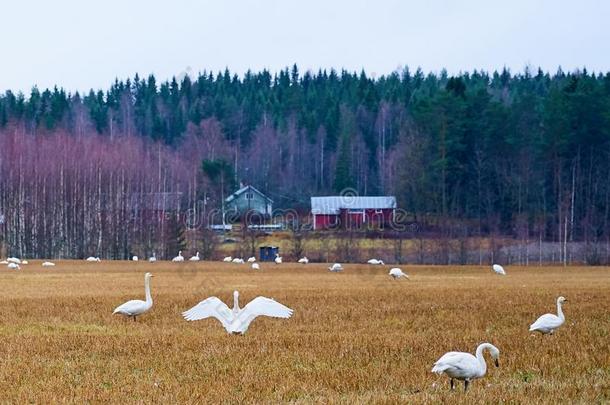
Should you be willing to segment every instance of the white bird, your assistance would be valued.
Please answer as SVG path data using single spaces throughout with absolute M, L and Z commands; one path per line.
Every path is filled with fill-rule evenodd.
M 381 260 L 375 259 L 371 259 L 367 261 L 368 264 L 375 265 L 384 265 L 384 262 Z
M 132 261 L 139 261 L 139 260 L 138 256 L 133 255 L 135 256 L 132 257 Z
M 276 264 L 281 264 L 282 262 L 282 256 L 281 258 L 278 254 L 278 256 L 276 256 L 274 260 Z
M 335 263 L 327 269 L 332 272 L 339 272 L 343 270 L 343 268 L 341 264 L 339 263 Z
M 26 265 L 30 263 L 26 260 L 22 260 L 21 264 L 22 264 Z
M 252 263 L 252 264 L 251 268 L 255 270 L 260 270 L 260 267 L 258 263 Z
M 20 264 L 22 263 L 20 259 L 15 257 L 9 257 L 8 259 L 7 257 L 7 262 L 10 263 Z
M 557 304 L 557 315 L 548 313 L 541 316 L 530 326 L 529 330 L 530 332 L 535 331 L 541 332 L 543 334 L 553 334 L 555 330 L 559 328 L 565 321 L 565 317 L 562 310 L 562 304 L 568 300 L 562 296 L 557 298 L 556 306 Z
M 499 367 L 499 349 L 490 343 L 481 343 L 476 350 L 476 357 L 469 353 L 461 352 L 449 352 L 443 355 L 440 359 L 435 362 L 431 371 L 439 374 L 446 373 L 450 378 L 450 387 L 454 390 L 454 379 L 463 380 L 466 391 L 471 380 L 483 377 L 486 373 L 487 367 L 483 354 L 483 350 L 489 350 L 491 355 L 495 362 L 496 367 Z
M 196 254 L 196 255 L 191 257 L 189 260 L 190 261 L 200 261 L 200 258 L 198 250 Z
M 46 261 L 42 263 L 42 267 L 54 267 L 55 265 L 56 264 L 48 261 Z
M 21 269 L 19 265 L 19 264 L 12 262 L 10 263 L 8 263 L 7 267 L 10 269 L 19 270 Z
M 254 263 L 256 260 L 256 258 L 254 257 L 249 257 L 247 261 L 250 263 Z
M 304 257 L 300 259 L 299 258 L 298 263 L 303 264 L 308 264 L 309 260 L 307 257 Z
M 395 279 L 404 278 L 408 278 L 410 277 L 399 268 L 392 268 L 389 272 L 388 274 Z
M 223 262 L 232 262 L 233 258 L 230 256 L 226 257 L 223 260 Z
M 152 263 L 156 262 L 157 260 L 155 252 L 154 251 L 151 257 L 149 257 L 148 261 Z
M 179 251 L 178 255 L 172 259 L 172 262 L 183 262 L 184 260 L 184 258 L 181 253 L 183 252 L 181 251 Z
M 251 322 L 258 316 L 264 316 L 280 318 L 290 318 L 294 311 L 272 299 L 260 296 L 254 299 L 243 308 L 240 309 L 238 302 L 239 292 L 234 290 L 234 305 L 232 310 L 217 297 L 211 297 L 204 300 L 182 314 L 187 321 L 193 321 L 213 317 L 219 320 L 228 333 L 233 334 L 244 334 L 247 330 Z
M 234 258 L 232 261 L 233 263 L 238 264 L 244 264 L 244 260 L 240 258 Z
M 7 260 L 2 260 L 4 261 L 0 261 L 0 265 L 1 264 L 5 265 L 9 263 Z
M 101 261 L 99 257 L 95 257 L 91 256 L 86 259 L 87 262 L 99 262 Z
M 506 275 L 506 273 L 504 269 L 501 265 L 495 264 L 492 267 L 493 271 L 497 274 L 504 275 Z
M 145 301 L 139 300 L 130 300 L 119 306 L 113 311 L 113 314 L 120 314 L 124 315 L 128 317 L 133 317 L 134 321 L 136 321 L 136 317 L 146 312 L 152 308 L 153 302 L 150 291 L 150 279 L 154 276 L 150 273 L 145 273 Z

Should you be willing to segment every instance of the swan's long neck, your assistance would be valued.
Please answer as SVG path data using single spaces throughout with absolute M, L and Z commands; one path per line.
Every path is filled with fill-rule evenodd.
M 485 375 L 487 368 L 486 362 L 482 352 L 486 349 L 491 349 L 492 345 L 488 343 L 483 343 L 478 346 L 476 352 L 476 357 L 479 362 L 480 368 L 480 374 L 481 376 Z
M 565 321 L 565 318 L 562 309 L 562 305 L 560 301 L 557 301 L 557 315 L 561 320 Z
M 233 312 L 236 313 L 240 311 L 238 300 L 239 295 L 236 291 L 234 294 L 234 303 Z
M 145 294 L 146 302 L 150 304 L 153 302 L 150 290 L 150 277 L 146 277 L 145 282 Z

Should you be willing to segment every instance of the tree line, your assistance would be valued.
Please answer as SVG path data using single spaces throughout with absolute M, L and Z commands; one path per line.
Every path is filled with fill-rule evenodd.
M 109 90 L 70 94 L 59 88 L 40 90 L 34 87 L 29 95 L 7 91 L 0 98 L 0 213 L 5 219 L 1 229 L 10 247 L 32 255 L 79 255 L 96 249 L 125 258 L 132 245 L 163 245 L 162 220 L 145 225 L 128 203 L 135 194 L 181 192 L 183 210 L 203 200 L 218 207 L 226 188 L 245 180 L 273 198 L 279 207 L 308 208 L 309 196 L 335 194 L 350 188 L 362 195 L 396 195 L 400 207 L 410 212 L 422 228 L 442 234 L 446 230 L 466 236 L 502 235 L 522 240 L 541 240 L 561 243 L 560 260 L 567 260 L 567 243 L 610 244 L 610 73 L 531 71 L 467 72 L 452 76 L 443 71 L 437 74 L 406 69 L 378 77 L 346 71 L 300 72 L 296 65 L 272 75 L 269 71 L 248 72 L 240 77 L 227 70 L 158 83 L 154 76 L 115 81 Z M 223 163 L 232 178 L 221 188 L 203 169 L 202 161 Z M 602 260 L 592 256 L 590 262 Z

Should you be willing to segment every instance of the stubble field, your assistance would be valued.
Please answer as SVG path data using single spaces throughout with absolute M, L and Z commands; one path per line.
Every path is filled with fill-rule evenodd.
M 193 263 L 102 262 L 60 261 L 55 268 L 43 268 L 37 260 L 17 271 L 0 270 L 0 402 L 132 402 L 370 403 L 487 402 L 606 403 L 610 400 L 610 269 L 598 267 L 508 267 L 506 277 L 494 275 L 488 267 L 456 267 L 402 266 L 412 279 L 395 281 L 387 276 L 388 266 L 346 265 L 344 273 L 328 273 L 326 265 L 262 264 L 263 271 L 255 272 L 247 265 L 205 262 Z M 186 323 L 179 314 L 212 294 L 232 306 L 232 291 L 238 289 L 242 306 L 257 295 L 272 297 L 296 311 L 290 320 L 256 319 L 245 336 L 229 336 L 215 319 Z M 490 366 L 486 378 L 474 382 L 466 394 L 461 384 L 450 393 L 447 379 L 430 373 L 431 366 L 446 350 L 474 351 L 478 343 L 488 341 L 500 348 L 500 369 Z M 144 299 L 143 273 L 152 271 L 153 309 L 135 322 L 112 314 L 114 307 L 129 299 Z M 563 294 L 569 301 L 564 305 L 567 322 L 554 336 L 531 335 L 527 327 L 541 314 L 555 311 L 555 298 Z

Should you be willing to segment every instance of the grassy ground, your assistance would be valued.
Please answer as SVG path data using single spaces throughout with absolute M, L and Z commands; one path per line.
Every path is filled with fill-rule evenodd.
M 492 402 L 600 403 L 610 401 L 610 270 L 606 268 L 509 268 L 507 277 L 496 276 L 486 267 L 407 267 L 411 280 L 392 281 L 386 274 L 388 268 L 348 265 L 342 274 L 326 272 L 324 265 L 264 264 L 262 272 L 252 272 L 247 265 L 216 263 L 141 263 L 115 262 L 89 263 L 60 261 L 54 269 L 44 269 L 33 261 L 21 271 L 0 270 L 0 401 L 48 403 L 53 402 L 239 402 L 355 403 Z M 181 319 L 180 312 L 213 294 L 232 305 L 232 291 L 238 288 L 243 304 L 258 295 L 273 297 L 296 311 L 290 320 L 257 319 L 245 336 L 228 336 L 215 319 L 188 323 Z M 429 373 L 434 361 L 449 349 L 473 352 L 479 342 L 489 341 L 501 349 L 500 368 L 490 367 L 487 377 L 473 383 L 470 390 L 449 392 L 447 379 Z M 143 272 L 152 271 L 153 310 L 134 322 L 111 314 L 114 307 L 128 299 L 143 297 Z M 566 295 L 566 324 L 553 336 L 532 336 L 527 326 L 542 313 L 554 311 L 556 296 Z

